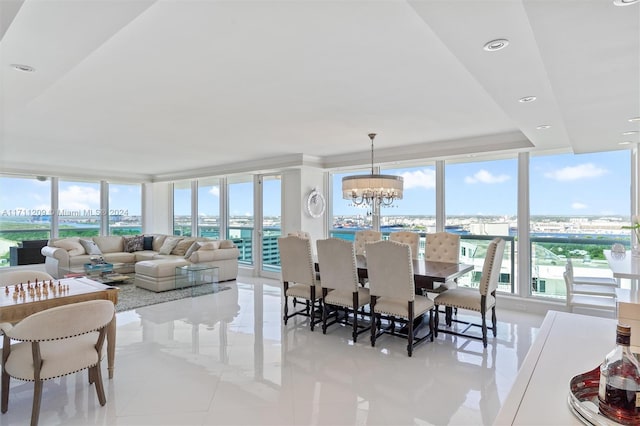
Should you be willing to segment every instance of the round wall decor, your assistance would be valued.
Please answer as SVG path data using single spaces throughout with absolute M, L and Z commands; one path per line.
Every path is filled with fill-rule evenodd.
M 306 205 L 306 210 L 308 214 L 312 217 L 317 218 L 321 217 L 325 213 L 326 204 L 324 196 L 317 189 L 313 189 L 307 196 Z

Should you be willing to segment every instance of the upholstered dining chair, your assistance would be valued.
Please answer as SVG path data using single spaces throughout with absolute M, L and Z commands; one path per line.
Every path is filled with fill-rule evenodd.
M 309 232 L 300 230 L 298 231 L 288 232 L 287 236 L 297 236 L 301 238 L 307 239 L 311 239 Z
M 34 392 L 31 421 L 32 426 L 38 423 L 44 381 L 88 369 L 89 373 L 89 384 L 95 384 L 98 400 L 101 406 L 105 406 L 106 400 L 103 385 L 100 362 L 103 356 L 102 349 L 105 339 L 107 326 L 113 318 L 115 311 L 113 302 L 105 300 L 92 300 L 51 308 L 31 315 L 14 325 L 7 323 L 0 323 L 0 330 L 4 334 L 3 341 L 1 403 L 1 413 L 6 413 L 8 409 L 10 378 L 34 382 Z
M 367 255 L 367 263 L 371 301 L 370 305 L 371 313 L 371 345 L 375 347 L 376 339 L 384 333 L 406 337 L 408 342 L 407 347 L 408 356 L 412 356 L 414 347 L 429 338 L 433 341 L 434 332 L 433 313 L 434 302 L 427 297 L 415 294 L 415 288 L 411 250 L 407 244 L 386 240 L 368 243 L 366 247 Z M 418 339 L 414 334 L 414 321 L 427 313 L 429 314 L 429 334 Z M 406 332 L 396 329 L 396 321 L 405 325 Z M 383 319 L 388 322 L 388 326 L 383 329 L 382 324 Z
M 315 325 L 323 319 L 316 315 L 316 307 L 322 309 L 322 291 L 319 280 L 317 280 L 311 247 L 311 240 L 293 235 L 285 237 L 278 238 L 284 298 L 284 314 L 283 319 L 285 326 L 289 319 L 297 315 L 308 317 L 310 321 L 310 329 L 314 331 Z M 306 307 L 289 314 L 288 301 L 289 297 L 293 298 L 294 308 L 295 310 L 298 299 L 303 299 Z
M 426 260 L 449 263 L 458 263 L 460 254 L 460 235 L 446 232 L 437 232 L 435 233 L 426 234 L 425 255 Z
M 382 238 L 382 233 L 378 231 L 370 230 L 361 230 L 355 232 L 355 245 L 356 255 L 365 255 L 366 244 L 370 242 L 380 241 Z
M 5 286 L 13 285 L 22 283 L 25 284 L 29 281 L 33 283 L 37 280 L 40 282 L 45 280 L 47 281 L 55 279 L 51 275 L 45 272 L 36 270 L 24 270 L 14 270 L 0 273 L 0 285 Z
M 355 247 L 352 242 L 336 238 L 330 238 L 316 241 L 319 267 L 322 280 L 322 287 L 324 307 L 323 311 L 323 334 L 326 334 L 327 327 L 339 322 L 352 326 L 352 336 L 355 343 L 359 334 L 368 330 L 369 326 L 361 326 L 358 321 L 358 311 L 363 307 L 369 304 L 370 300 L 369 290 L 359 285 L 355 251 Z M 339 307 L 344 309 L 345 313 L 344 319 L 340 320 L 338 310 L 329 311 L 331 307 Z M 333 321 L 327 322 L 331 315 Z M 351 314 L 351 322 L 348 321 Z
M 435 297 L 434 302 L 436 307 L 435 330 L 436 334 L 441 331 L 451 334 L 460 335 L 473 338 L 479 338 L 475 335 L 465 334 L 468 329 L 473 326 L 481 327 L 483 347 L 487 347 L 487 331 L 486 312 L 491 309 L 492 316 L 492 330 L 495 338 L 497 334 L 497 323 L 495 310 L 496 300 L 496 294 L 505 245 L 505 240 L 499 237 L 492 240 L 489 244 L 484 262 L 478 291 L 470 289 L 460 288 L 450 289 Z M 479 312 L 481 316 L 481 324 L 459 320 L 452 320 L 452 308 L 464 309 Z M 451 327 L 453 321 L 467 325 L 462 332 L 458 332 L 448 329 L 438 329 L 439 321 L 438 306 L 445 306 L 445 313 L 446 325 Z
M 419 251 L 419 244 L 420 236 L 418 233 L 409 231 L 398 231 L 396 232 L 391 232 L 389 235 L 389 240 L 407 244 L 410 246 L 413 259 L 418 259 Z

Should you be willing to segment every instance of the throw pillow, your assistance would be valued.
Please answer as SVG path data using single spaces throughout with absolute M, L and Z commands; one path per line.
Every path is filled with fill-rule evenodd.
M 163 255 L 169 255 L 182 238 L 183 237 L 167 237 L 164 241 L 158 252 L 158 254 Z
M 186 252 L 195 241 L 195 238 L 185 238 L 178 242 L 178 243 L 172 251 L 171 254 L 180 256 L 184 256 Z
M 153 236 L 144 236 L 143 239 L 143 250 L 153 250 Z
M 104 254 L 102 252 L 95 242 L 91 240 L 87 240 L 81 239 L 79 241 L 82 246 L 88 255 L 100 255 Z
M 57 240 L 52 243 L 54 247 L 60 248 L 64 249 L 68 251 L 69 256 L 75 256 L 85 254 L 85 248 L 82 246 L 77 238 L 64 238 L 66 239 Z
M 234 248 L 235 246 L 232 240 L 221 240 L 220 243 L 220 248 L 223 249 Z
M 124 241 L 124 251 L 131 253 L 137 251 L 143 250 L 144 243 L 143 236 L 132 236 L 128 237 L 123 237 Z
M 189 259 L 192 254 L 198 250 L 199 250 L 201 246 L 199 242 L 193 242 L 192 244 L 186 252 L 184 256 L 185 259 Z
M 206 242 L 201 242 L 200 245 L 200 249 L 203 250 L 214 250 L 219 249 L 219 246 L 220 242 L 218 241 L 210 241 Z

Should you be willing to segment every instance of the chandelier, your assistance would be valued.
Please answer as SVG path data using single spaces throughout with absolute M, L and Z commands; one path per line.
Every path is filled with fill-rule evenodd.
M 374 148 L 373 143 L 376 133 L 369 133 L 369 137 L 371 141 L 371 175 L 344 176 L 342 180 L 342 185 L 343 199 L 351 200 L 354 205 L 359 206 L 390 206 L 397 199 L 403 199 L 403 177 L 391 175 L 374 174 Z

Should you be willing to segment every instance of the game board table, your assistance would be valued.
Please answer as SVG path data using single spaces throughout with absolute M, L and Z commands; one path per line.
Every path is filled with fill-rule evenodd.
M 48 295 L 29 295 L 27 291 L 24 297 L 14 298 L 15 286 L 0 287 L 0 322 L 16 323 L 32 314 L 54 307 L 91 300 L 109 300 L 115 305 L 118 300 L 119 288 L 105 285 L 90 279 L 84 278 L 69 278 L 53 280 L 56 291 L 49 291 Z M 116 318 L 115 314 L 107 329 L 107 355 L 109 379 L 113 378 L 116 337 Z M 70 286 L 68 291 L 58 291 L 58 283 L 62 287 Z

